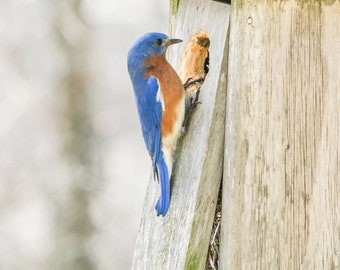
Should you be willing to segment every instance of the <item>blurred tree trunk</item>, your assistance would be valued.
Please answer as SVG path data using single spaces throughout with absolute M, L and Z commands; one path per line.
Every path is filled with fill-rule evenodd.
M 88 248 L 88 243 L 92 233 L 92 227 L 89 212 L 90 189 L 88 187 L 93 179 L 93 173 L 91 156 L 91 129 L 88 119 L 88 104 L 86 92 L 87 66 L 87 55 L 89 40 L 89 32 L 86 25 L 81 19 L 79 11 L 80 0 L 64 1 L 55 0 L 53 4 L 56 11 L 55 26 L 58 42 L 62 49 L 66 63 L 67 72 L 64 76 L 57 94 L 61 104 L 60 130 L 62 134 L 64 149 L 63 154 L 66 170 L 65 179 L 61 179 L 62 184 L 59 199 L 56 203 L 56 245 L 55 254 L 58 269 L 83 270 L 90 270 L 94 268 Z

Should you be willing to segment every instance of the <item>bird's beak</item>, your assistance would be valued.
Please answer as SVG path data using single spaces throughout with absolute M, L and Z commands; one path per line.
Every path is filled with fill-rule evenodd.
M 167 47 L 174 44 L 182 42 L 182 41 L 183 40 L 179 39 L 169 38 L 171 39 L 167 39 L 165 44 L 166 46 Z

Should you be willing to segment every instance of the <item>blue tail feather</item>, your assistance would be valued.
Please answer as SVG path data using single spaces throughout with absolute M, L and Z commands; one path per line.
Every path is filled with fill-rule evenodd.
M 160 184 L 161 190 L 160 197 L 156 205 L 155 209 L 157 210 L 157 215 L 159 216 L 160 215 L 165 216 L 168 210 L 170 202 L 170 182 L 168 170 L 167 166 L 164 160 L 163 156 L 160 156 L 157 163 L 158 178 L 160 179 Z

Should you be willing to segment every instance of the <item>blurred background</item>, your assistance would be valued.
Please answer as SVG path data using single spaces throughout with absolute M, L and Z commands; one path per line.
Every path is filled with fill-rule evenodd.
M 126 68 L 126 56 L 131 43 L 143 33 L 151 31 L 167 32 L 168 20 L 168 1 L 150 0 L 145 1 L 133 0 L 119 1 L 113 0 L 1 0 L 0 15 L 0 260 L 0 269 L 8 270 L 25 269 L 62 269 L 83 270 L 130 269 L 147 184 L 151 170 L 151 164 L 142 138 L 132 89 Z

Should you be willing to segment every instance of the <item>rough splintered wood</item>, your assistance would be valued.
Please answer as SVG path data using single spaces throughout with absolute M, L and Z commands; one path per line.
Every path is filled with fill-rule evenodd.
M 228 90 L 227 107 L 222 225 L 221 262 L 221 269 L 340 269 L 340 199 L 340 56 L 340 1 L 248 1 L 242 4 L 238 2 L 232 6 L 228 77 Z
M 198 106 L 192 117 L 184 135 L 178 146 L 178 156 L 174 166 L 172 182 L 171 201 L 169 211 L 165 217 L 157 217 L 154 208 L 159 194 L 159 188 L 157 183 L 151 180 L 148 187 L 142 219 L 137 240 L 132 269 L 204 269 L 207 252 L 215 210 L 222 171 L 226 91 L 226 71 L 220 66 L 225 65 L 224 49 L 227 33 L 229 17 L 229 6 L 211 1 L 199 0 L 182 0 L 180 4 L 176 18 L 172 25 L 172 31 L 171 36 L 185 40 L 202 28 L 208 32 L 211 40 L 210 53 L 210 70 L 201 90 L 200 101 L 203 103 Z M 183 51 L 183 46 L 172 46 L 170 58 L 174 67 L 178 66 L 179 59 Z
M 186 45 L 180 61 L 180 66 L 178 74 L 184 86 L 185 91 L 186 107 L 186 116 L 183 125 L 185 128 L 192 113 L 199 103 L 199 92 L 202 85 L 209 70 L 209 54 L 210 40 L 207 32 L 203 30 L 199 30 L 196 34 L 192 35 Z
M 182 81 L 186 92 L 187 103 L 193 103 L 198 98 L 198 94 L 201 87 L 209 70 L 209 54 L 210 40 L 207 32 L 203 30 L 197 31 L 197 33 L 190 37 L 189 41 L 186 43 L 184 52 L 182 55 L 180 62 L 180 66 L 178 74 Z
M 179 71 L 178 73 L 183 83 L 187 82 L 189 78 L 194 81 L 200 80 L 204 80 L 208 72 L 209 67 L 206 65 L 209 65 L 208 61 L 209 53 L 210 41 L 208 33 L 202 29 L 190 37 L 189 41 L 186 43 L 184 51 L 181 58 Z

